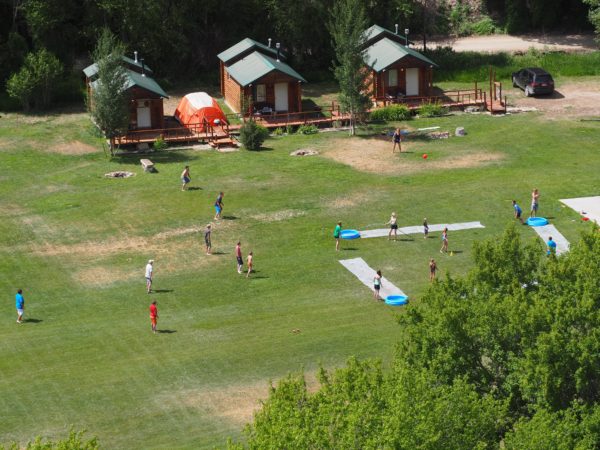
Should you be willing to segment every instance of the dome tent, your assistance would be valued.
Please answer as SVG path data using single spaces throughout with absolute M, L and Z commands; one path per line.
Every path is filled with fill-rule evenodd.
M 181 100 L 174 113 L 175 118 L 184 126 L 193 125 L 203 125 L 205 120 L 212 125 L 223 125 L 227 123 L 225 115 L 214 98 L 204 92 L 196 92 L 185 95 Z

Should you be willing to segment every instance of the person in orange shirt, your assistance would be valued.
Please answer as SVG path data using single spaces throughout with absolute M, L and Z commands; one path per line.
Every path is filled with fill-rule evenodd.
M 149 308 L 150 312 L 150 317 L 152 330 L 156 335 L 157 329 L 156 331 L 158 315 L 157 305 L 156 307 L 157 302 L 153 301 Z

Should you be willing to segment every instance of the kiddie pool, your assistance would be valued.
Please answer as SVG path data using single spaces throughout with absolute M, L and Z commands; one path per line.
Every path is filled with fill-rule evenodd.
M 532 227 L 543 226 L 548 224 L 548 220 L 546 218 L 540 217 L 533 217 L 527 219 L 527 224 Z
M 360 238 L 360 234 L 359 231 L 351 229 L 345 229 L 347 230 L 342 230 L 340 236 L 342 239 L 349 240 Z
M 405 295 L 390 295 L 385 299 L 385 303 L 388 305 L 395 306 L 402 306 L 407 304 L 408 302 L 408 297 Z

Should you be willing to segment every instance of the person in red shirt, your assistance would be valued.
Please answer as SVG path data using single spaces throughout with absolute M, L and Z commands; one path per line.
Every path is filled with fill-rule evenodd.
M 156 331 L 158 315 L 157 305 L 156 307 L 157 302 L 153 301 L 149 308 L 150 312 L 150 317 L 152 329 L 153 333 L 156 333 Z

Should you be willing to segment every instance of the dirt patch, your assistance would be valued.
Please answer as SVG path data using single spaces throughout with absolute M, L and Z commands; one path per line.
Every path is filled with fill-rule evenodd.
M 286 220 L 297 217 L 305 215 L 305 211 L 299 210 L 284 210 L 268 213 L 263 213 L 251 215 L 250 214 L 249 218 L 264 222 L 274 222 Z
M 73 141 L 63 142 L 57 143 L 44 148 L 44 150 L 52 153 L 56 153 L 66 155 L 81 155 L 100 152 L 101 149 L 77 140 Z
M 465 154 L 455 154 L 445 155 L 438 159 L 416 160 L 408 153 L 403 155 L 398 153 L 392 154 L 389 141 L 378 138 L 368 139 L 358 138 L 354 139 L 343 139 L 332 141 L 329 148 L 323 152 L 324 156 L 339 162 L 349 165 L 358 170 L 384 175 L 402 175 L 435 169 L 437 170 L 453 168 L 469 168 L 478 167 L 502 160 L 505 156 L 500 153 L 481 152 Z M 404 142 L 403 147 L 404 152 L 419 152 L 419 143 Z M 350 200 L 338 199 L 338 203 L 343 207 L 351 206 L 365 199 L 355 199 L 354 195 Z
M 515 88 L 511 90 L 507 90 L 509 105 L 515 105 L 518 107 L 534 107 L 544 114 L 544 117 L 551 119 L 577 118 L 588 117 L 600 117 L 600 84 L 597 77 L 565 83 L 560 83 L 552 96 L 525 97 L 522 90 Z
M 328 200 L 323 199 L 325 203 L 329 208 L 338 209 L 342 209 L 352 207 L 363 203 L 370 197 L 365 193 L 359 192 L 341 196 Z
M 137 277 L 141 278 L 139 273 L 132 271 L 126 273 L 113 268 L 101 267 L 92 267 L 77 271 L 73 275 L 73 279 L 78 283 L 90 287 L 100 288 L 101 287 L 109 286 L 118 281 L 124 281 L 133 279 Z

